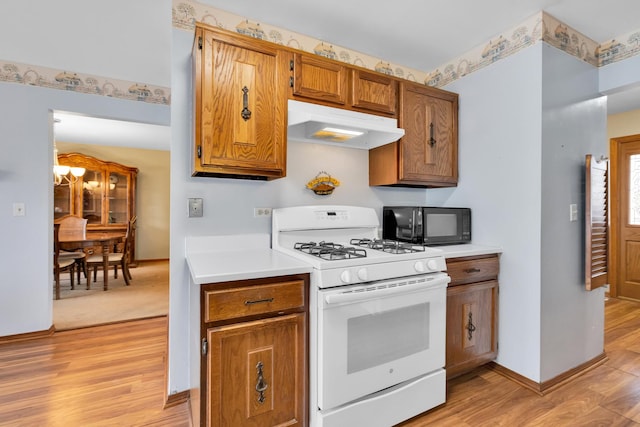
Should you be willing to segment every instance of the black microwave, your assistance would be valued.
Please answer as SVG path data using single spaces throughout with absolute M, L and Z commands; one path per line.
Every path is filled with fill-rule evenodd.
M 467 208 L 404 206 L 384 206 L 383 211 L 383 239 L 395 240 L 423 245 L 444 245 L 469 243 L 471 239 L 471 210 Z

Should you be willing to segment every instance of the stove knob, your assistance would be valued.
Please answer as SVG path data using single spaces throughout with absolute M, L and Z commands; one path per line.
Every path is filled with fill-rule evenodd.
M 432 259 L 427 261 L 427 268 L 432 271 L 434 271 L 438 270 L 438 264 L 436 260 Z
M 417 261 L 414 265 L 415 270 L 418 272 L 423 272 L 425 271 L 425 267 L 422 261 Z
M 357 275 L 359 279 L 363 281 L 367 281 L 368 279 L 368 273 L 366 269 L 364 268 L 362 268 L 358 270 Z
M 351 275 L 349 271 L 347 270 L 346 270 L 341 273 L 340 278 L 341 279 L 343 283 L 350 283 L 351 281 Z

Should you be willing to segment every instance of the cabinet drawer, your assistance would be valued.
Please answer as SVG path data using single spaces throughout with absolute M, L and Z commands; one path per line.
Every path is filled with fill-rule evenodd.
M 303 308 L 305 304 L 304 281 L 300 280 L 286 282 L 229 289 L 205 291 L 204 297 L 205 311 L 204 309 L 205 323 L 283 311 L 298 308 Z
M 499 263 L 497 255 L 479 258 L 464 258 L 447 260 L 447 271 L 451 278 L 451 282 L 449 286 L 459 285 L 489 280 L 497 279 L 499 270 Z

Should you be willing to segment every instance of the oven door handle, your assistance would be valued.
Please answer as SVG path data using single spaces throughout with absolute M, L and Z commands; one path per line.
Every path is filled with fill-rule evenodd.
M 355 292 L 342 292 L 325 295 L 324 299 L 327 305 L 363 301 L 383 297 L 387 297 L 411 293 L 421 291 L 428 291 L 445 287 L 450 281 L 450 276 L 435 279 L 427 286 L 423 283 L 407 284 L 390 287 L 383 287 L 383 288 L 372 286 L 370 290 L 363 290 Z

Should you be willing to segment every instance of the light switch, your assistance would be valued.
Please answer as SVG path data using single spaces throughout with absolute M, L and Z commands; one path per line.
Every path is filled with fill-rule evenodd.
M 189 211 L 188 216 L 191 217 L 202 217 L 203 215 L 203 199 L 201 198 L 189 198 Z
M 574 222 L 578 220 L 578 213 L 577 204 L 570 204 L 570 222 Z
M 25 204 L 21 202 L 15 202 L 17 203 L 13 203 L 13 216 L 25 216 L 26 214 L 25 208 Z

